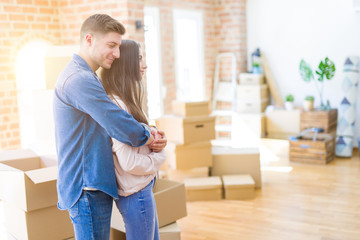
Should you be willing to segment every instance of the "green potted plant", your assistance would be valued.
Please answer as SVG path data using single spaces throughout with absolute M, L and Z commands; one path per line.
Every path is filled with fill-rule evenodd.
M 326 58 L 319 63 L 318 68 L 315 72 L 318 76 L 316 81 L 314 76 L 313 71 L 309 64 L 307 63 L 302 59 L 300 63 L 300 75 L 302 79 L 306 82 L 309 82 L 313 80 L 320 97 L 320 106 L 321 110 L 329 110 L 331 109 L 330 105 L 329 100 L 327 100 L 327 104 L 325 106 L 323 99 L 324 80 L 326 79 L 329 80 L 333 78 L 336 70 L 335 65 L 327 56 Z
M 285 109 L 289 111 L 292 110 L 293 110 L 294 106 L 294 96 L 292 94 L 288 94 L 287 96 L 286 94 L 285 101 Z
M 314 104 L 314 96 L 310 95 L 306 96 L 303 103 L 303 107 L 305 111 L 309 111 L 313 110 Z

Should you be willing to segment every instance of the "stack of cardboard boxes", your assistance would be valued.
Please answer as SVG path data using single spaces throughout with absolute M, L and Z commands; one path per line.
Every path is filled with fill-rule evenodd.
M 168 165 L 166 170 L 167 174 L 165 176 L 170 179 L 184 182 L 186 191 L 186 201 L 230 199 L 247 199 L 253 197 L 254 188 L 261 186 L 260 171 L 260 161 L 258 148 L 247 150 L 230 147 L 226 148 L 214 146 L 210 140 L 215 138 L 215 118 L 208 116 L 208 102 L 173 102 L 173 111 L 175 115 L 169 116 L 165 116 L 157 120 L 157 126 L 166 133 L 168 140 L 168 145 L 166 148 Z M 214 173 L 210 177 L 210 172 Z M 200 126 L 198 130 L 196 126 Z
M 269 89 L 267 84 L 264 83 L 264 74 L 240 73 L 239 76 L 239 84 L 237 87 L 237 113 L 233 115 L 232 124 L 232 140 L 239 142 L 244 146 L 249 146 L 250 142 L 254 147 L 254 143 L 258 146 L 261 137 L 264 137 L 266 133 L 265 124 L 266 119 L 264 113 L 263 113 L 270 102 L 269 99 Z
M 29 150 L 13 150 L 1 152 L 0 159 L 0 199 L 4 201 L 5 219 L 6 230 L 17 239 L 22 240 L 31 240 L 66 239 L 74 236 L 73 227 L 67 211 L 62 211 L 57 208 L 57 192 L 56 188 L 57 172 L 57 161 L 55 157 L 50 157 L 40 156 Z
M 205 177 L 209 175 L 209 168 L 212 164 L 211 145 L 211 139 L 215 139 L 215 117 L 209 116 L 209 101 L 197 102 L 186 102 L 172 101 L 173 115 L 166 115 L 156 120 L 156 124 L 159 129 L 165 131 L 168 142 L 166 149 L 167 160 L 163 168 L 166 177 L 169 179 L 183 182 L 185 178 L 194 177 Z

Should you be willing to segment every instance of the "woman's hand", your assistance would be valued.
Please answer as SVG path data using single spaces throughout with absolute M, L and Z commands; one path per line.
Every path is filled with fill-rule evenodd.
M 157 128 L 151 127 L 151 135 L 154 136 L 154 141 L 149 145 L 150 149 L 152 149 L 153 152 L 159 152 L 163 150 L 166 147 L 167 143 L 166 135 L 165 135 L 164 131 L 159 130 L 155 129 Z

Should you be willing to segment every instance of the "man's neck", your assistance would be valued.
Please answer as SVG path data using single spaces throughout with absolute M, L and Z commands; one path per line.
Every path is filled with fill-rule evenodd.
M 79 53 L 78 54 L 90 67 L 94 73 L 98 70 L 99 66 L 91 60 L 91 58 L 87 52 L 83 50 L 80 49 Z

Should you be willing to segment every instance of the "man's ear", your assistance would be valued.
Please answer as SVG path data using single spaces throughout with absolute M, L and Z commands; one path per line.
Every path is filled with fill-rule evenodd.
M 93 42 L 93 35 L 89 33 L 85 35 L 85 42 L 87 46 L 91 46 Z

